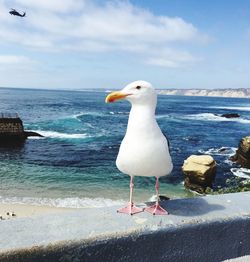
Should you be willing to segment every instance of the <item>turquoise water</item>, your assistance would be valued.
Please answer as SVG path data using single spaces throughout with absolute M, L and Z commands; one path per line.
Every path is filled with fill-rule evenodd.
M 97 207 L 121 203 L 127 200 L 129 189 L 129 177 L 119 172 L 114 164 L 121 140 L 125 133 L 130 106 L 125 100 L 112 104 L 105 104 L 106 91 L 58 91 L 15 89 L 0 89 L 0 112 L 18 112 L 24 123 L 26 130 L 33 130 L 41 133 L 45 137 L 41 139 L 28 139 L 24 145 L 13 148 L 0 147 L 0 177 L 1 181 L 0 202 L 20 202 L 75 207 L 90 206 Z M 250 99 L 215 98 L 168 96 L 161 95 L 158 99 L 157 118 L 159 125 L 170 140 L 174 169 L 170 176 L 161 178 L 161 193 L 170 197 L 187 197 L 193 194 L 183 188 L 183 176 L 181 169 L 184 160 L 191 154 L 207 153 L 212 155 L 219 164 L 214 188 L 224 187 L 226 179 L 234 176 L 230 169 L 234 166 L 228 159 L 229 155 L 233 154 L 241 136 L 249 135 L 250 125 Z M 136 201 L 145 201 L 150 199 L 154 193 L 154 178 L 135 177 L 135 195 Z M 242 116 L 238 119 L 226 119 L 219 116 L 219 114 L 237 112 Z M 227 147 L 226 151 L 222 153 L 218 152 L 221 147 Z

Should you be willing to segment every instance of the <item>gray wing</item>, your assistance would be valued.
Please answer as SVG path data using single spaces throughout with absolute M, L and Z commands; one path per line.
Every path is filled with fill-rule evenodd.
M 171 155 L 170 144 L 168 137 L 167 138 L 166 134 L 163 133 L 163 134 L 166 139 L 168 144 L 169 152 Z

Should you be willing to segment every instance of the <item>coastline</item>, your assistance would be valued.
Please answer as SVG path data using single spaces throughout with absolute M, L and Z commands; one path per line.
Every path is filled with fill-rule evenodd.
M 120 205 L 121 202 L 127 201 L 129 188 L 129 177 L 120 173 L 115 166 L 115 161 L 119 144 L 124 134 L 130 105 L 124 103 L 108 106 L 104 104 L 104 93 L 94 93 L 90 92 L 80 93 L 57 92 L 27 91 L 18 92 L 14 90 L 1 91 L 1 96 L 7 96 L 2 111 L 8 112 L 8 104 L 12 105 L 22 118 L 26 130 L 35 130 L 46 137 L 42 139 L 27 139 L 26 143 L 17 148 L 1 147 L 1 182 L 0 203 L 22 203 L 66 207 L 79 207 Z M 234 174 L 230 172 L 231 162 L 227 162 L 228 155 L 224 150 L 221 154 L 217 151 L 224 147 L 231 149 L 237 146 L 240 138 L 249 132 L 249 101 L 228 99 L 197 99 L 186 97 L 179 97 L 161 96 L 157 111 L 157 119 L 164 133 L 169 136 L 175 167 L 170 177 L 162 178 L 161 193 L 171 198 L 188 196 L 182 184 L 183 178 L 180 168 L 187 155 L 209 152 L 222 165 L 218 172 L 218 179 L 215 186 L 226 187 L 224 171 L 228 173 L 226 178 L 233 178 Z M 141 178 L 137 177 L 135 181 L 135 201 L 148 201 L 155 192 L 155 179 Z M 240 118 L 230 119 L 220 116 L 225 113 L 232 113 L 237 110 L 240 114 Z M 62 101 L 57 101 L 59 96 Z
M 7 203 L 0 203 L 0 217 L 3 217 L 0 220 L 5 220 L 19 218 L 24 218 L 48 214 L 55 214 L 64 213 L 68 211 L 73 211 L 77 209 L 78 208 L 67 208 L 57 207 L 46 206 L 44 205 L 42 206 L 27 204 Z M 8 216 L 7 212 L 8 213 L 10 214 Z
M 216 97 L 235 98 L 250 98 L 250 88 L 246 89 L 242 88 L 236 89 L 237 88 L 233 89 L 163 89 L 157 90 L 159 95 L 169 95 L 186 96 L 190 96 L 209 97 Z

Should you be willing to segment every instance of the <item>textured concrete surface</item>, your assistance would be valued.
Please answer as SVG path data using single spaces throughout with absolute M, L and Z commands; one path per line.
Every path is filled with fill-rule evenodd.
M 176 261 L 203 261 L 221 261 L 250 254 L 250 192 L 201 197 L 190 199 L 169 200 L 162 203 L 165 208 L 171 213 L 167 216 L 154 216 L 146 212 L 131 216 L 116 213 L 117 207 L 78 210 L 61 214 L 54 214 L 28 218 L 19 218 L 0 222 L 0 261 Z

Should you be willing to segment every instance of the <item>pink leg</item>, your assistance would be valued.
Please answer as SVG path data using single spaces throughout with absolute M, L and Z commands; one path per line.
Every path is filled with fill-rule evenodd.
M 156 177 L 156 182 L 155 187 L 157 195 L 157 200 L 155 204 L 149 207 L 145 208 L 145 212 L 146 211 L 153 214 L 154 215 L 168 215 L 168 212 L 160 206 L 159 201 L 159 179 L 160 178 Z
M 138 213 L 143 212 L 143 209 L 136 207 L 132 201 L 133 190 L 134 186 L 133 179 L 134 179 L 132 175 L 130 181 L 130 200 L 127 206 L 124 207 L 117 210 L 118 213 L 123 213 L 132 215 Z

